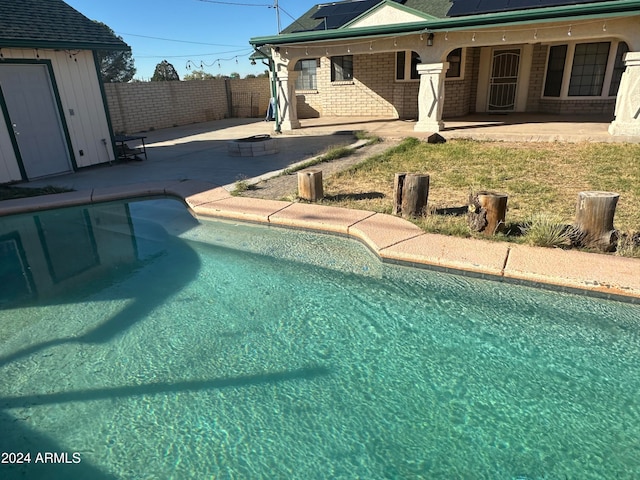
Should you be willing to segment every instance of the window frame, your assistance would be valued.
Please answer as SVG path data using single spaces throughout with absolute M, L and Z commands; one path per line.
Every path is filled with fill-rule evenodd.
M 412 50 L 401 50 L 395 52 L 395 82 L 419 82 L 420 77 L 416 67 L 414 76 L 414 67 L 422 62 L 418 53 Z M 402 54 L 404 57 L 404 65 L 402 69 L 403 78 L 399 78 L 399 59 Z M 410 57 L 410 61 L 406 60 Z
M 353 63 L 354 55 L 341 55 L 339 56 L 330 56 L 331 72 L 331 84 L 342 83 L 354 83 L 354 61 Z M 344 78 L 345 63 L 345 59 L 350 59 L 350 74 L 349 78 Z M 338 72 L 336 68 L 338 66 L 343 70 L 342 74 L 342 78 L 337 78 Z M 338 63 L 338 58 L 340 60 Z
M 615 99 L 617 95 L 610 95 L 611 82 L 613 78 L 617 51 L 621 43 L 627 43 L 622 40 L 611 38 L 604 38 L 591 41 L 574 41 L 556 42 L 549 44 L 546 55 L 541 98 L 547 100 L 576 100 Z M 600 95 L 569 95 L 569 87 L 571 82 L 574 65 L 576 45 L 593 44 L 599 43 L 609 43 L 609 50 Z M 567 49 L 564 64 L 563 77 L 559 96 L 549 96 L 545 95 L 549 71 L 549 59 L 551 52 L 551 47 L 566 45 Z
M 452 76 L 450 77 L 446 76 L 448 69 L 446 74 L 445 72 L 445 81 L 450 81 L 463 80 L 465 75 L 465 68 L 467 47 L 459 47 L 452 50 L 448 53 L 445 61 L 449 62 L 449 57 L 457 50 L 461 50 L 460 57 L 460 69 L 459 76 L 454 77 Z
M 295 67 L 294 65 L 294 70 L 300 72 L 296 80 L 295 91 L 317 91 L 317 85 L 318 75 L 317 71 L 320 67 L 320 58 L 313 58 L 309 59 L 305 58 L 297 61 Z M 300 81 L 304 76 L 305 72 L 310 70 L 303 67 L 303 62 L 314 62 L 313 74 L 309 74 L 308 78 L 312 80 L 312 85 L 308 88 L 303 88 L 299 85 Z

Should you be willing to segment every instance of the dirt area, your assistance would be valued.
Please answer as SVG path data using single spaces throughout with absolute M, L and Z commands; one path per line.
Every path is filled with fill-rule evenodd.
M 247 197 L 278 200 L 283 199 L 291 200 L 297 195 L 297 172 L 292 174 L 278 177 L 263 181 L 249 189 L 241 193 L 240 196 Z M 396 139 L 384 139 L 382 142 L 360 148 L 353 154 L 347 157 L 320 164 L 310 168 L 323 170 L 323 181 L 335 174 L 363 161 L 367 158 L 380 154 L 398 143 Z

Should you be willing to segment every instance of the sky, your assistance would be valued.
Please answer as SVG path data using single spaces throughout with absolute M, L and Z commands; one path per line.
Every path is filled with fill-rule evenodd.
M 193 70 L 202 70 L 213 75 L 238 73 L 242 76 L 261 73 L 267 68 L 260 61 L 253 67 L 248 58 L 253 51 L 248 42 L 251 37 L 277 35 L 277 18 L 273 0 L 228 0 L 217 2 L 210 0 L 65 0 L 65 2 L 90 19 L 105 23 L 131 47 L 136 69 L 135 79 L 150 80 L 156 65 L 165 59 L 175 67 L 181 79 Z M 285 28 L 314 5 L 323 0 L 279 0 L 281 27 Z

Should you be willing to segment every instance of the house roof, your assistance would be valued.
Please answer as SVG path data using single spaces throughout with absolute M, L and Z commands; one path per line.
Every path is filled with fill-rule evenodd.
M 328 30 L 342 27 L 367 10 L 374 8 L 384 0 L 363 0 L 357 1 L 349 0 L 345 0 L 340 2 L 330 2 L 318 4 L 313 7 L 281 32 L 283 34 L 307 31 L 320 30 Z M 444 17 L 450 6 L 450 0 L 391 0 L 394 2 L 427 15 L 437 17 Z M 331 23 L 327 24 L 323 15 L 323 10 L 328 10 L 332 6 L 347 8 L 350 5 L 354 5 L 359 7 L 366 8 L 366 10 L 356 9 L 351 10 L 356 14 L 352 16 L 344 15 L 344 18 L 338 20 L 339 24 Z
M 367 37 L 376 37 L 415 32 L 448 31 L 489 28 L 499 26 L 530 24 L 563 20 L 573 20 L 633 15 L 640 15 L 640 0 L 598 0 L 590 3 L 584 3 L 535 8 L 529 8 L 521 10 L 459 16 L 446 18 L 427 19 L 416 22 L 353 28 L 338 28 L 331 30 L 299 31 L 272 36 L 251 38 L 250 43 L 255 47 L 266 45 L 275 45 Z M 429 0 L 416 0 L 429 4 Z M 406 0 L 405 6 L 409 6 L 410 0 Z
M 35 48 L 53 48 L 99 50 L 131 50 L 128 45 L 110 32 L 108 28 L 89 19 L 65 3 L 61 0 L 0 0 L 0 47 Z

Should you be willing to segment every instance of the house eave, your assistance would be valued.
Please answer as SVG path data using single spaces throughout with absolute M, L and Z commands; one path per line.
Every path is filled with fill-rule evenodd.
M 20 39 L 6 39 L 0 38 L 0 48 L 27 48 L 50 49 L 88 50 L 130 51 L 131 49 L 127 44 L 119 43 L 79 42 L 60 40 Z
M 381 26 L 302 32 L 273 36 L 257 37 L 250 39 L 249 43 L 254 46 L 273 45 L 326 41 L 330 40 L 380 36 L 414 32 L 431 31 L 457 30 L 489 28 L 497 26 L 586 19 L 614 17 L 631 14 L 640 14 L 640 0 L 612 0 L 612 1 L 587 4 L 570 5 L 466 16 L 429 20 L 418 22 Z

